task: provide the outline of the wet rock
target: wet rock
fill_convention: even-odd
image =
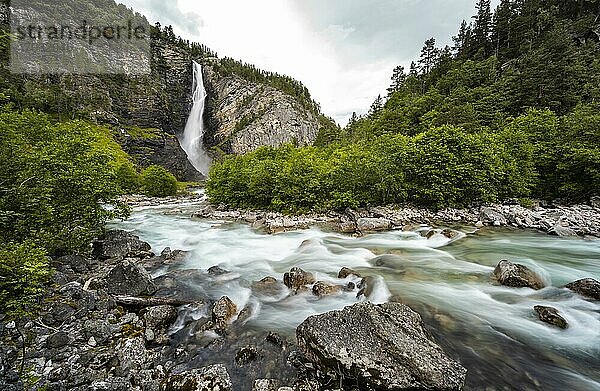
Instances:
[[[152,270],[158,269],[162,267],[166,267],[175,265],[182,264],[188,254],[188,252],[180,250],[172,250],[168,247],[162,251],[160,256],[154,257],[143,261],[143,265],[148,268]]]
[[[576,281],[566,285],[566,289],[567,288],[583,296],[597,300],[600,300],[600,282],[596,280],[591,278],[587,278]]]
[[[563,225],[557,224],[548,230],[548,234],[554,235],[560,237],[574,237],[578,236],[576,232],[573,229],[566,227],[561,226]]]
[[[236,354],[235,360],[238,366],[242,366],[246,365],[257,360],[259,356],[257,349],[253,347],[249,346],[240,349]]]
[[[125,295],[129,296],[152,295],[157,289],[152,280],[151,276],[143,267],[136,265],[131,260],[125,260],[111,270],[107,275],[106,280],[109,293],[115,295]]]
[[[313,286],[312,291],[314,295],[320,297],[333,295],[338,293],[342,291],[343,287],[338,285],[330,284],[322,281],[318,281]]]
[[[173,375],[167,378],[161,387],[161,391],[232,391],[232,385],[230,377],[225,366],[220,364],[192,370]]]
[[[232,318],[236,315],[237,311],[237,307],[235,303],[229,298],[226,296],[224,296],[216,302],[213,306],[212,311],[212,321],[216,324],[218,328],[224,328],[231,322]]]
[[[361,232],[377,232],[386,231],[392,229],[393,227],[392,221],[384,218],[359,218],[357,221],[357,229]]]
[[[276,297],[282,294],[282,293],[286,287],[283,283],[272,277],[266,277],[261,280],[252,284],[252,289],[253,293],[264,296],[271,297]]]
[[[278,380],[272,379],[257,379],[259,380],[255,380],[253,386],[252,391],[278,391],[279,389],[280,382]]]
[[[221,268],[218,266],[214,266],[208,269],[208,274],[212,276],[220,276],[228,273],[230,272],[226,270]]]
[[[148,252],[151,250],[151,246],[147,243],[140,240],[138,236],[132,234],[121,230],[115,230],[108,232],[100,238],[93,242],[93,255],[99,259],[122,258],[126,257],[127,255],[142,252]]]
[[[315,284],[316,280],[313,274],[305,271],[297,267],[294,267],[288,272],[284,274],[284,284],[295,293],[301,290],[305,289],[305,286]]]
[[[535,306],[534,309],[537,313],[540,320],[544,322],[558,327],[566,330],[569,326],[567,320],[561,316],[556,308],[544,306]]]
[[[175,298],[183,300],[190,300],[205,301],[206,298],[203,292],[197,287],[202,286],[210,281],[205,274],[198,270],[194,269],[188,270],[180,270],[172,271],[153,280],[158,290],[154,294],[154,296],[168,298]]]
[[[46,343],[47,347],[52,348],[61,348],[68,345],[70,343],[70,339],[68,334],[67,333],[62,331],[59,331],[53,334],[52,334],[47,338]]]
[[[591,207],[593,208],[600,209],[600,196],[593,196],[595,197],[591,197],[590,202]]]
[[[357,294],[357,298],[363,296],[368,298],[373,292],[375,286],[376,280],[373,276],[365,276],[361,281],[358,286],[359,291]]]
[[[352,269],[345,267],[343,268],[342,268],[338,274],[338,278],[343,279],[344,279],[350,276],[355,276],[360,278],[361,276],[359,273]]]
[[[465,382],[466,369],[446,356],[442,350],[431,338],[425,329],[420,316],[405,305],[394,303],[375,305],[371,303],[360,303],[342,310],[310,317],[297,328],[296,333],[299,345],[309,360],[327,374],[341,377],[342,382],[346,379],[361,389],[387,389],[391,390],[412,389],[447,390],[460,390]]]
[[[509,261],[503,260],[497,266],[492,275],[495,280],[502,285],[512,287],[529,287],[536,290],[543,289],[545,285],[541,278],[534,272],[525,266],[519,264],[515,264]]]
[[[480,211],[479,220],[485,224],[497,226],[507,226],[507,221],[505,216],[497,211],[489,207],[482,207]]]
[[[161,306],[151,307],[146,310],[143,316],[145,323],[147,328],[154,330],[156,330],[169,327],[177,318],[178,312],[176,308],[172,306],[168,305],[163,305]]]
[[[441,231],[441,234],[449,239],[454,239],[458,236],[458,232],[450,229],[445,229]]]

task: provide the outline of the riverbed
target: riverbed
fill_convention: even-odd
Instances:
[[[137,207],[128,221],[111,223],[110,227],[129,230],[151,244],[154,252],[159,253],[166,247],[190,252],[180,268],[205,271],[216,265],[228,272],[212,283],[197,287],[213,300],[227,294],[241,308],[252,307],[252,316],[245,326],[250,330],[269,330],[293,337],[295,328],[308,316],[342,308],[364,299],[380,304],[393,297],[419,312],[435,338],[450,356],[460,361],[468,370],[467,387],[471,389],[572,390],[600,390],[600,303],[588,300],[562,287],[569,282],[588,277],[600,279],[600,240],[574,238],[562,239],[533,231],[451,226],[458,234],[452,240],[441,234],[425,237],[432,227],[416,226],[407,231],[397,230],[358,237],[328,231],[321,227],[269,235],[244,223],[191,217],[192,205]],[[374,286],[367,298],[357,299],[356,292],[343,292],[333,296],[318,298],[309,292],[291,296],[283,290],[278,297],[256,295],[251,289],[252,283],[271,275],[281,281],[283,273],[296,266],[316,274],[318,280],[341,284],[352,282],[352,277],[342,280],[336,278],[341,267],[352,268],[364,276],[373,276]],[[509,288],[491,284],[490,275],[496,265],[504,259],[523,264],[535,271],[545,280],[547,287],[539,291],[526,288]],[[556,307],[571,326],[566,331],[540,322],[533,309],[536,304]]]

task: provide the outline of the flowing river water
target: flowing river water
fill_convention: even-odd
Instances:
[[[337,280],[337,272],[345,266],[374,277],[375,284],[367,299],[377,303],[384,302],[394,295],[420,313],[435,338],[450,356],[458,360],[468,369],[467,383],[468,389],[571,390],[600,390],[600,303],[585,299],[561,287],[577,279],[590,277],[600,279],[600,240],[562,239],[531,231],[459,228],[461,234],[452,241],[439,234],[427,240],[419,232],[429,227],[417,227],[412,231],[393,231],[356,238],[315,228],[272,235],[265,234],[241,223],[190,218],[191,212],[171,213],[175,208],[181,211],[182,205],[135,209],[129,221],[111,223],[110,227],[132,231],[151,244],[155,253],[159,253],[166,247],[190,252],[181,268],[204,270],[216,265],[231,272],[217,282],[197,287],[213,300],[227,294],[240,308],[251,305],[255,313],[246,325],[247,329],[277,331],[292,338],[297,326],[308,316],[342,308],[357,302],[356,293],[344,293],[331,297],[317,298],[309,292],[294,296],[264,297],[252,294],[251,284],[269,275],[281,280],[283,273],[295,266],[316,273],[318,280],[346,283],[351,280]],[[540,291],[495,286],[490,281],[490,273],[502,258],[523,264],[538,272],[546,280],[548,287]],[[540,322],[533,309],[536,304],[556,307],[571,325],[566,331]]]

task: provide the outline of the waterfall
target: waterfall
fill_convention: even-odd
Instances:
[[[180,140],[180,144],[187,155],[188,159],[199,172],[206,176],[208,172],[211,160],[203,145],[204,127],[203,116],[205,104],[206,92],[203,80],[202,68],[200,64],[194,61],[193,64],[193,105],[183,134]]]

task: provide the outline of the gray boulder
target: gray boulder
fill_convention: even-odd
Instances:
[[[326,373],[333,374],[337,373],[342,379],[350,379],[362,389],[393,390],[423,389],[432,390],[461,390],[465,381],[466,371],[459,363],[448,358],[443,351],[432,339],[424,327],[420,315],[403,304],[391,303],[376,305],[367,302],[353,305],[342,310],[310,317],[297,328],[296,333],[299,345],[309,360]]]
[[[515,264],[507,260],[503,260],[498,264],[493,273],[492,277],[501,285],[512,287],[528,287],[537,290],[544,288],[545,285],[540,276],[525,266],[519,264]]]
[[[345,288],[342,286],[336,285],[321,281],[319,281],[313,285],[312,291],[315,296],[320,297],[334,295],[341,292]]]
[[[161,391],[232,391],[232,385],[230,377],[225,366],[221,364],[211,366],[184,372],[170,376],[161,386]]]
[[[600,300],[600,282],[596,280],[591,278],[583,279],[566,285],[566,289],[567,288],[583,296],[597,300]]]
[[[152,295],[157,289],[150,275],[143,267],[136,265],[130,260],[125,260],[111,270],[107,275],[106,280],[109,293],[115,295],[126,295],[131,296],[148,295]]]
[[[148,308],[145,312],[143,316],[146,326],[146,327],[156,331],[157,330],[168,327],[177,319],[178,313],[177,309],[175,307],[168,305],[157,306]]]
[[[506,217],[502,214],[489,207],[482,207],[480,211],[479,220],[484,223],[490,225],[499,226],[503,226],[507,225],[507,221]]]
[[[284,284],[295,293],[302,290],[305,290],[307,285],[315,284],[316,280],[313,274],[305,271],[297,267],[294,267],[288,272],[284,274]]]
[[[393,224],[390,220],[383,218],[359,218],[357,221],[357,229],[361,232],[376,232],[387,231],[393,228]]]
[[[535,306],[534,309],[537,313],[540,320],[551,325],[553,325],[563,329],[567,329],[569,327],[566,319],[560,315],[557,309],[552,307],[542,306]]]
[[[121,230],[116,230],[114,231],[110,231],[98,239],[93,242],[93,255],[100,259],[105,259],[116,258],[121,259],[131,254],[150,251],[151,247],[148,243],[141,241],[138,236],[132,234]]]
[[[215,324],[220,328],[226,327],[237,313],[237,306],[228,296],[224,296],[216,302],[213,306],[212,311],[212,319]]]

